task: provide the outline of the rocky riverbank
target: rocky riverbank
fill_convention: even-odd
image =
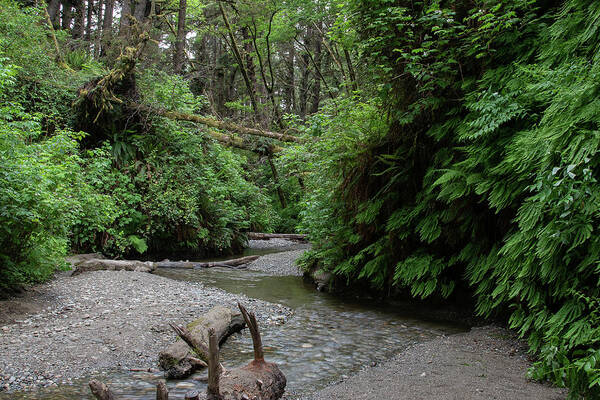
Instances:
[[[4,320],[14,322],[0,325],[0,390],[29,390],[39,387],[70,383],[73,379],[116,368],[156,368],[158,352],[176,338],[168,324],[169,322],[182,323],[191,321],[214,306],[220,304],[234,307],[239,300],[249,309],[255,311],[259,320],[275,324],[284,322],[292,312],[288,308],[206,287],[197,283],[175,281],[148,273],[121,271],[97,271],[74,276],[63,275],[26,293],[23,298],[10,300],[17,313],[4,312]],[[34,310],[32,314],[21,314],[15,304],[20,301]]]
[[[356,400],[365,399],[408,400],[422,399],[433,400],[556,400],[565,399],[567,391],[531,381],[526,378],[526,371],[530,364],[525,353],[525,346],[507,329],[490,326],[479,328],[473,328],[470,332],[443,337],[413,346],[390,359],[375,366],[366,368],[357,374],[317,392],[303,400]]]

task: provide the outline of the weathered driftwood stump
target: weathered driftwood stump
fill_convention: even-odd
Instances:
[[[208,361],[208,375],[207,400],[279,400],[283,395],[286,384],[286,379],[275,363],[265,362],[260,333],[255,315],[247,312],[242,305],[238,304],[241,314],[251,333],[254,347],[254,360],[245,366],[226,371],[219,361],[219,335],[213,327],[209,327],[206,331],[208,338],[207,342],[203,342],[198,336],[191,333],[187,328],[174,325],[171,325],[184,342],[191,347],[198,356]],[[108,387],[99,381],[93,380],[89,384],[91,391],[98,400],[116,400]],[[168,400],[168,392],[165,384],[161,382],[157,386],[156,400]],[[200,400],[198,391],[192,391],[184,397],[189,400]]]
[[[287,381],[285,377],[276,364],[265,362],[260,332],[254,313],[248,313],[244,307],[238,302],[238,306],[251,333],[254,350],[254,360],[245,366],[226,371],[219,362],[219,352],[216,332],[209,330],[209,348],[203,343],[198,343],[185,328],[172,325],[173,328],[184,341],[198,353],[207,353],[209,368],[207,395],[207,400],[238,400],[242,399],[255,400],[276,400],[282,398]]]
[[[187,325],[187,331],[195,343],[208,343],[209,337],[208,329],[214,329],[216,335],[219,343],[221,343],[230,335],[243,329],[244,325],[244,320],[241,314],[226,307],[220,306],[216,306],[200,318]],[[172,379],[182,379],[187,377],[197,370],[207,366],[208,357],[205,351],[199,352],[191,349],[184,341],[178,340],[159,353],[159,367],[165,371],[165,377]]]

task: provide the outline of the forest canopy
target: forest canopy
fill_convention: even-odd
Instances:
[[[245,245],[247,231],[294,231],[307,233],[314,247],[301,260],[303,268],[333,273],[333,286],[437,302],[441,300],[470,305],[476,315],[504,320],[526,338],[538,360],[530,376],[570,388],[571,398],[600,397],[600,237],[595,230],[600,224],[600,129],[600,3],[592,0],[420,0],[248,0],[205,2],[194,0],[52,0],[48,3],[0,0],[0,288],[48,280],[69,252],[98,251],[114,257],[167,254],[206,255],[239,252]]]

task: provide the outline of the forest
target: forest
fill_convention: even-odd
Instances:
[[[56,271],[68,269],[65,258],[68,254],[98,252],[112,258],[163,259],[165,255],[186,259],[238,254],[247,246],[248,232],[306,233],[312,247],[298,261],[303,270],[331,274],[330,290],[416,300],[430,304],[456,303],[478,317],[501,322],[527,341],[534,362],[527,376],[569,389],[569,399],[600,399],[600,122],[600,2],[592,0],[54,0],[0,0],[0,290],[8,295],[24,287],[50,280]]]

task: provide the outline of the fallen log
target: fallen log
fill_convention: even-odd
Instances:
[[[160,268],[186,268],[197,269],[202,268],[225,267],[232,268],[241,266],[249,263],[259,258],[259,256],[248,256],[244,257],[228,260],[212,262],[201,262],[179,261],[171,261],[167,260],[159,262],[154,263],[155,267]]]
[[[207,400],[228,400],[249,399],[276,400],[282,398],[287,381],[285,377],[276,364],[265,362],[260,332],[254,313],[250,313],[238,302],[238,306],[251,333],[254,351],[254,360],[244,367],[228,370],[224,370],[219,362],[219,351],[216,334],[213,330],[209,330],[208,363],[208,377]],[[205,353],[207,349],[206,342],[198,343],[191,338],[190,332],[180,327],[176,331],[181,338],[197,352]]]
[[[134,260],[119,260],[97,259],[89,259],[76,265],[71,275],[76,275],[87,272],[102,270],[116,271],[119,270],[145,272],[153,272],[157,267],[151,262],[145,262]]]
[[[208,332],[209,328],[214,330],[220,344],[230,335],[243,329],[245,324],[242,314],[222,306],[216,306],[208,312],[198,319],[187,325],[187,328],[179,327],[189,333],[187,339],[193,343],[192,347],[185,342],[186,339],[177,341],[159,353],[159,365],[161,369],[165,371],[165,377],[173,379],[181,379],[187,377],[197,370],[207,366],[209,355],[205,343],[208,343],[209,336]]]
[[[295,241],[308,241],[307,235],[303,234],[296,234],[274,233],[266,233],[248,232],[247,235],[248,239],[253,240],[268,240],[277,238],[281,239],[285,239]]]
[[[234,123],[201,116],[193,114],[188,114],[175,111],[170,111],[152,107],[142,104],[131,102],[128,106],[137,111],[159,115],[174,120],[180,120],[193,122],[202,124],[210,127],[240,134],[264,137],[274,139],[285,142],[295,142],[299,143],[303,140],[299,137],[287,134],[242,126]]]

